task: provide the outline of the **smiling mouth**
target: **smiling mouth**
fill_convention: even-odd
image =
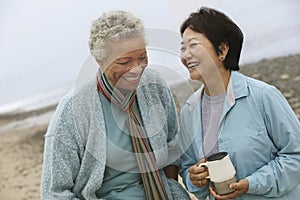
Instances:
[[[139,81],[140,77],[140,75],[136,75],[138,76],[123,76],[122,78],[126,81],[131,82],[135,82]]]
[[[188,69],[191,69],[199,65],[201,63],[197,62],[192,62],[194,63],[189,63],[187,66]]]

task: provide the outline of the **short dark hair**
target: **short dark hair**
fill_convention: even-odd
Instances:
[[[184,31],[188,28],[192,29],[193,31],[201,33],[205,35],[213,45],[218,56],[220,52],[219,46],[221,43],[225,43],[229,45],[229,50],[225,60],[224,61],[225,68],[231,70],[239,70],[239,63],[240,55],[242,47],[243,39],[243,34],[240,28],[227,16],[223,13],[214,9],[206,7],[202,7],[196,12],[192,12],[189,16],[182,24],[180,28],[181,36],[183,35]]]

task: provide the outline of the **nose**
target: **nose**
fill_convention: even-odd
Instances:
[[[187,60],[192,57],[192,55],[188,47],[183,53],[182,51],[180,55],[181,57],[182,58],[185,60]]]
[[[135,59],[133,63],[130,71],[134,71],[136,70],[143,69],[147,66],[148,62],[148,60],[146,59]]]
[[[181,55],[181,61],[183,64],[183,65],[187,67],[187,61],[191,59],[192,57],[192,55],[188,49],[186,50],[183,52],[182,51],[180,57]]]
[[[137,65],[139,66],[135,66],[130,69],[129,72],[133,73],[138,74],[142,73],[144,69],[146,66],[147,65]]]

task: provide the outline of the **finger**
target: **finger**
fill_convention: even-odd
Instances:
[[[199,188],[203,187],[202,182],[200,181],[194,181],[196,180],[192,181],[192,184]]]
[[[206,186],[208,184],[208,180],[207,179],[204,179],[197,181],[199,185],[204,186]]]
[[[247,192],[249,185],[248,180],[246,179],[241,179],[241,180],[235,183],[230,184],[229,187],[230,189],[241,190],[246,190]]]
[[[202,179],[203,179],[201,175],[202,174],[196,174],[190,173],[190,179],[193,180],[198,181]]]
[[[190,178],[191,180],[195,180],[198,181],[203,179],[207,179],[208,173],[206,170],[205,172],[194,174],[195,173],[190,173]]]
[[[197,169],[197,166],[199,165],[195,164],[193,165],[189,168],[189,172],[192,173],[196,173]]]
[[[198,168],[199,166],[199,165],[206,162],[207,161],[203,158],[201,158],[199,162],[197,164]]]
[[[218,200],[224,200],[229,199],[227,197],[222,195],[222,196],[217,194],[213,188],[213,187],[210,186],[209,188],[210,192],[215,199]]]
[[[192,180],[199,181],[204,179],[204,180],[208,178],[206,178],[208,174],[209,173],[203,172],[205,173],[194,174],[190,174],[190,179]]]
[[[217,194],[213,188],[213,187],[208,188],[210,189],[210,193],[213,195],[215,199],[222,200],[233,199],[241,195],[242,193],[241,191],[237,190],[236,190],[233,192],[229,194],[223,195],[221,195]]]
[[[201,179],[203,180],[198,180],[200,181],[196,180],[192,181],[193,185],[194,185],[201,188],[206,186],[208,184],[208,180],[206,179]]]
[[[207,172],[207,168],[203,167],[199,167],[199,166],[200,165],[196,164],[194,165],[189,168],[189,172],[192,173],[196,174],[205,172],[206,170]]]
[[[201,158],[199,162],[198,163],[198,164],[206,162],[205,158]]]
[[[232,199],[237,198],[235,197],[240,196],[240,192],[239,191],[235,191],[231,193],[226,195],[221,195],[223,196],[219,195],[217,195],[221,197],[221,200]]]
[[[207,167],[206,166],[202,166],[198,165],[196,171],[198,171],[202,172],[207,171]]]
[[[209,189],[212,196],[216,199],[218,199],[218,195],[219,196],[215,191],[213,188],[213,187],[210,186]]]
[[[201,184],[204,186],[206,186],[209,182],[209,180],[205,178],[201,180]]]
[[[238,183],[231,183],[229,186],[230,189],[236,189],[236,190],[240,188],[240,184]]]

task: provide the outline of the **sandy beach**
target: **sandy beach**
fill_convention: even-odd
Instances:
[[[42,166],[44,137],[50,119],[53,114],[56,105],[52,105],[48,107],[28,112],[19,112],[7,114],[0,114],[0,200],[33,200],[40,199],[40,179]],[[300,119],[300,54],[273,59],[265,60],[255,63],[242,66],[240,71],[245,74],[274,85],[284,94],[299,119]],[[183,102],[189,95],[182,89],[180,85],[176,85],[173,89],[177,94],[178,101]],[[198,83],[192,82],[193,89],[200,87]]]

